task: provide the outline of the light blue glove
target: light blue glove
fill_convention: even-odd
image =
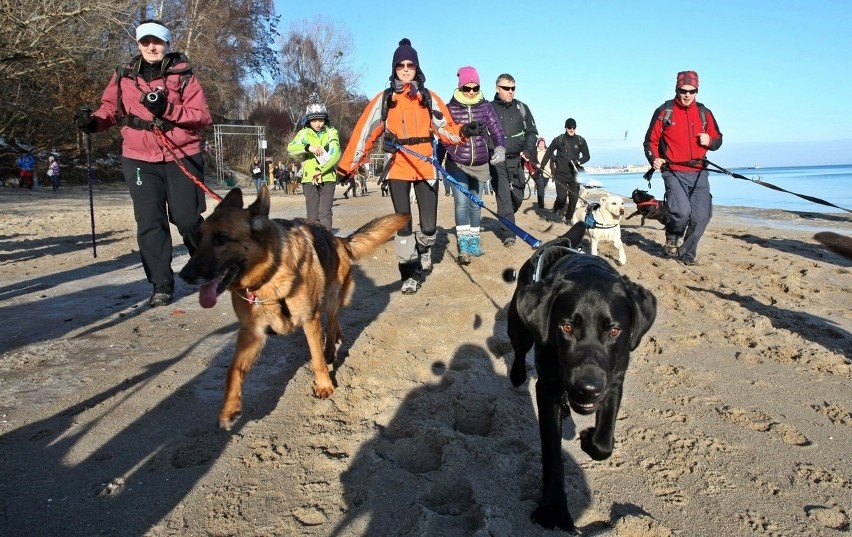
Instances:
[[[493,154],[489,162],[492,165],[496,165],[504,162],[506,158],[506,152],[504,146],[497,146],[494,150]]]

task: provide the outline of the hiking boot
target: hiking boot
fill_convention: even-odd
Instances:
[[[403,281],[401,289],[402,294],[411,295],[417,292],[421,285],[419,281],[416,278],[410,277]]]
[[[463,235],[458,238],[458,263],[461,265],[466,265],[470,264],[471,260],[470,243],[471,239],[468,235]]]
[[[681,264],[688,266],[694,266],[698,265],[698,263],[696,259],[691,257],[686,256],[682,256],[678,258],[678,260]]]
[[[478,257],[483,255],[481,248],[480,236],[477,234],[469,237],[468,250],[470,255]]]
[[[511,236],[504,239],[503,240],[503,246],[506,247],[510,247],[514,245],[516,241],[515,236]]]
[[[664,252],[669,256],[674,257],[678,257],[679,253],[678,249],[677,240],[676,239],[672,240],[667,240],[664,246]]]
[[[431,255],[431,251],[428,251],[420,254],[420,259],[421,269],[425,272],[430,272],[433,267]]]
[[[173,300],[173,294],[169,290],[161,288],[155,288],[149,300],[149,306],[153,308],[153,307],[157,307],[169,305]]]

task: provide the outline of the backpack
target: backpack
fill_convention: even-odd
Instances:
[[[180,96],[189,82],[192,75],[192,68],[188,58],[183,53],[177,52],[167,53],[163,61],[164,65],[161,74],[164,75],[170,73],[181,73],[182,75],[178,90]],[[125,112],[122,103],[122,98],[121,79],[125,77],[132,77],[135,81],[136,75],[139,71],[142,59],[141,55],[137,55],[128,63],[117,66],[115,71],[116,75],[117,93],[117,117],[119,120],[123,117]],[[185,67],[180,70],[172,70],[171,68],[174,63],[185,63]]]

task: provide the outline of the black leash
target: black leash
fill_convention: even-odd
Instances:
[[[794,195],[811,202],[839,209],[848,213],[852,213],[852,210],[836,205],[820,198],[804,194],[793,192],[761,180],[759,176],[756,178],[749,178],[726,169],[712,162],[705,158],[705,159],[682,162],[667,163],[687,166],[699,169],[707,169],[707,171],[729,175],[734,178],[749,181],[774,190]],[[650,187],[652,174],[655,170],[652,168],[642,177],[648,181]]]

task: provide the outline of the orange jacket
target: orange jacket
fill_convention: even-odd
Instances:
[[[350,174],[356,171],[361,163],[366,160],[374,144],[380,140],[386,128],[400,139],[427,137],[433,134],[442,142],[448,145],[457,145],[467,141],[460,133],[461,125],[454,123],[445,103],[430,89],[432,108],[436,113],[432,114],[420,104],[421,96],[419,92],[413,98],[408,95],[410,85],[405,85],[401,93],[392,93],[391,98],[397,104],[388,108],[386,123],[381,120],[384,91],[375,96],[367,106],[355,125],[350,139],[338,165],[339,171],[343,174]],[[390,161],[386,177],[411,181],[430,180],[437,178],[437,171],[433,165],[398,150]],[[429,158],[433,155],[432,143],[423,142],[404,146]]]

